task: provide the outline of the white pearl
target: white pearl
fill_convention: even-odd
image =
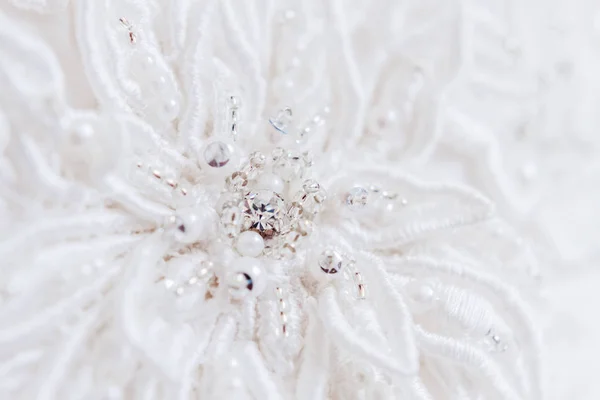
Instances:
[[[264,248],[264,241],[262,237],[257,232],[253,231],[245,231],[240,234],[237,239],[236,246],[237,251],[243,256],[254,257],[259,256],[262,252]]]
[[[176,240],[188,244],[207,239],[212,234],[217,230],[217,216],[215,211],[208,207],[196,206],[176,211],[177,215],[174,230]]]
[[[160,92],[167,90],[169,87],[167,78],[163,75],[161,75],[151,81],[152,85],[155,91]]]
[[[179,105],[178,101],[174,98],[173,98],[166,100],[162,107],[162,111],[161,111],[165,119],[169,120],[170,121],[174,119],[178,116],[179,112]]]
[[[414,312],[417,313],[423,313],[429,310],[433,307],[436,300],[436,294],[435,290],[430,283],[426,282],[411,281],[404,287],[407,294]]]
[[[247,257],[243,257],[234,261],[228,274],[226,280],[228,284],[230,293],[233,298],[239,299],[248,296],[258,296],[263,292],[267,285],[267,279],[265,271],[261,261],[255,258]]]
[[[284,188],[285,188],[283,180],[277,175],[273,173],[268,172],[261,174],[257,182],[257,189],[270,190],[279,194],[283,194]]]

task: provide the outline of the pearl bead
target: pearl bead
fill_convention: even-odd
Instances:
[[[169,121],[174,119],[178,116],[179,112],[179,105],[178,101],[174,98],[173,98],[166,100],[162,107],[162,113],[165,118],[165,119],[170,120]]]
[[[161,93],[165,92],[170,88],[169,86],[169,82],[166,76],[162,75],[161,75],[154,79],[153,79],[151,83],[154,90],[155,91]]]
[[[217,230],[217,216],[215,211],[207,207],[196,206],[177,211],[177,216],[171,218],[170,222],[174,229],[174,235],[176,240],[183,243],[189,244],[206,239]]]
[[[413,311],[417,313],[424,313],[433,307],[436,299],[436,294],[434,289],[430,283],[424,282],[411,281],[405,286],[405,290],[408,296]]]
[[[257,189],[270,190],[279,194],[282,194],[285,188],[284,182],[279,176],[273,173],[267,172],[260,175],[257,182]]]
[[[236,248],[239,253],[244,256],[253,257],[259,256],[262,252],[264,248],[264,241],[262,237],[257,232],[253,231],[244,231],[238,236],[236,244]]]
[[[262,264],[258,259],[249,257],[243,257],[233,261],[232,269],[227,275],[226,280],[231,296],[237,300],[250,295],[255,297],[261,294],[266,287],[267,283],[266,273]]]

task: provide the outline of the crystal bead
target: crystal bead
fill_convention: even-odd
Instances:
[[[278,131],[284,134],[289,133],[290,126],[292,122],[292,112],[291,108],[287,107],[278,112],[276,116],[269,119],[270,124]]]
[[[370,185],[369,187],[369,191],[375,194],[377,194],[381,192],[381,188],[375,185]]]
[[[241,105],[241,100],[236,96],[231,95],[228,100],[229,100],[229,107],[233,108],[231,109],[236,109],[240,107]]]
[[[285,243],[296,246],[296,245],[300,240],[302,235],[298,232],[294,231],[291,231],[286,234],[284,239]]]
[[[241,172],[237,171],[239,172],[234,172],[231,176],[227,177],[226,182],[227,186],[230,190],[235,191],[241,190],[247,185],[248,181],[247,175],[245,173]]]
[[[280,147],[277,147],[272,151],[271,156],[274,162],[280,159],[285,155],[285,151],[284,149]]]
[[[239,207],[236,206],[232,207],[228,207],[223,210],[221,216],[221,220],[222,224],[225,234],[231,237],[235,236],[240,232],[242,224],[243,218],[242,210]]]
[[[251,154],[249,160],[250,158],[250,163],[253,167],[258,168],[262,168],[265,166],[266,162],[266,157],[263,153],[256,151]]]
[[[319,189],[316,193],[307,193],[303,191],[298,192],[294,198],[295,202],[296,202],[302,206],[303,211],[309,214],[317,214],[321,209],[326,199],[326,194],[323,189]]]
[[[303,236],[307,236],[311,234],[314,230],[314,223],[310,220],[302,218],[299,218],[293,222],[292,225],[292,229],[298,232]]]
[[[345,204],[352,210],[357,210],[363,208],[367,203],[369,194],[367,190],[361,187],[353,187],[349,192],[346,197]]]
[[[302,157],[306,167],[311,167],[313,164],[313,158],[311,153],[307,151],[303,153]]]
[[[249,180],[254,180],[258,176],[259,170],[259,169],[254,166],[249,162],[245,164],[240,168],[239,172],[245,174],[246,178]]]
[[[244,215],[244,229],[254,229],[264,237],[270,237],[281,232],[284,226],[285,220],[285,207],[284,200],[275,192],[268,190],[261,190],[254,192],[249,192],[245,197],[242,203],[242,211]]]
[[[328,249],[322,253],[318,262],[319,266],[324,273],[329,274],[335,274],[339,272],[343,268],[344,262],[342,255],[338,252],[334,250]]]
[[[300,218],[303,212],[302,206],[299,203],[295,202],[289,207],[287,215],[292,220],[294,220]]]
[[[381,195],[384,199],[391,200],[395,200],[398,196],[398,194],[391,192],[387,191],[383,191],[382,190]]]
[[[306,193],[315,193],[319,191],[320,187],[319,183],[312,179],[310,179],[303,182],[303,188]]]
[[[225,143],[219,141],[215,141],[207,145],[205,149],[203,154],[205,162],[210,166],[214,168],[220,168],[226,165],[231,159],[232,152],[230,147]]]
[[[302,178],[305,172],[305,162],[303,159],[301,154],[297,152],[290,151],[282,157],[278,159],[275,163],[273,167],[273,172],[281,177],[285,181],[293,181],[291,180]]]

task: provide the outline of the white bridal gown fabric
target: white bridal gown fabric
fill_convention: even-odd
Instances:
[[[594,1],[538,0],[295,0],[1,0],[0,13],[0,399],[40,399],[599,399],[599,338],[600,115],[600,4]]]

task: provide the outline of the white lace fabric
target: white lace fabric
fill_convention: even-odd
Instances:
[[[121,0],[37,1],[14,0],[0,4],[0,398],[22,399],[540,399],[597,399],[600,389],[591,385],[594,339],[593,303],[579,292],[595,293],[600,191],[598,118],[599,8],[582,1],[343,1]],[[222,196],[234,185],[232,176],[256,150],[272,158],[280,146],[311,156],[310,174],[327,193],[319,213],[306,219],[312,233],[303,232],[301,242],[283,245],[292,254],[264,253],[258,258],[264,271],[248,281],[264,292],[235,299],[228,278],[243,252],[227,235]],[[206,157],[208,144],[217,142],[232,150],[225,168],[212,168]],[[293,111],[293,127],[283,135],[267,121],[286,105]],[[318,257],[329,250],[345,260],[343,273],[324,274]],[[299,174],[284,185],[287,193],[303,189]],[[346,197],[358,186],[360,196],[355,207]],[[249,190],[267,179],[246,177]]]

